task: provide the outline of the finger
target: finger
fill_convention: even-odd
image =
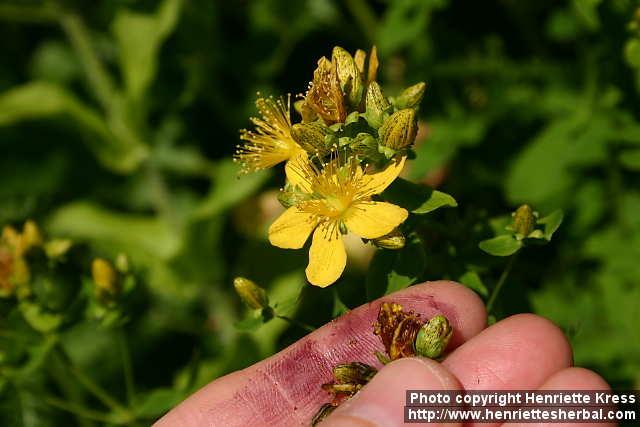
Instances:
[[[433,360],[420,358],[406,358],[397,360],[386,366],[358,393],[352,398],[341,405],[322,423],[320,427],[338,427],[359,426],[374,427],[381,426],[390,427],[404,425],[404,411],[407,390],[460,390],[461,386],[456,378],[441,365]],[[435,423],[425,424],[420,425],[438,425]],[[457,425],[450,423],[446,425]]]
[[[486,316],[483,303],[472,291],[454,282],[440,281],[416,285],[355,309],[326,325],[279,353],[246,369],[226,376],[209,384],[186,400],[156,423],[156,427],[187,427],[205,425],[241,426],[246,425],[307,425],[317,409],[329,400],[329,396],[319,386],[330,381],[332,367],[340,363],[358,361],[379,366],[373,352],[384,350],[380,341],[373,333],[373,327],[381,302],[385,300],[400,303],[408,310],[413,310],[424,318],[429,318],[439,313],[446,315],[455,330],[451,345],[452,348],[471,338],[484,328]]]
[[[530,314],[520,314],[505,319],[488,328],[452,352],[443,363],[459,380],[466,390],[491,390],[536,389],[546,381],[550,376],[572,364],[572,354],[569,344],[560,329],[551,322],[541,317]],[[498,424],[483,424],[485,427]]]
[[[611,389],[604,379],[592,371],[582,368],[571,367],[573,368],[567,368],[557,372],[547,379],[538,390],[594,390],[607,391]],[[584,427],[591,426],[615,426],[615,423],[586,423],[568,422],[561,425],[564,427],[576,427],[580,426]],[[550,423],[543,422],[539,423],[521,423],[509,424],[513,427],[553,427],[559,425],[556,423]],[[605,410],[614,409],[604,405],[602,406]],[[596,410],[601,407],[596,407],[588,409]]]

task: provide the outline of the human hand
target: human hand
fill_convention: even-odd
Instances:
[[[340,406],[322,423],[322,427],[355,426],[394,426],[403,424],[406,389],[442,390],[506,390],[510,389],[605,390],[610,388],[598,374],[585,369],[572,367],[572,355],[570,346],[560,329],[544,318],[530,314],[514,315],[486,328],[486,314],[483,303],[472,291],[454,282],[438,281],[414,286],[359,307],[310,334],[277,354],[250,367],[215,380],[191,396],[156,423],[154,427],[247,426],[309,426],[313,415],[330,397],[319,387],[332,379],[331,369],[337,364],[357,361],[380,367],[373,352],[384,350],[372,327],[382,301],[394,301],[427,319],[441,312],[447,317],[455,331],[448,348],[449,353],[442,363],[420,358],[400,359],[386,366],[354,397]]]

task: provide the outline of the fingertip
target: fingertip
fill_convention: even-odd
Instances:
[[[326,427],[333,427],[349,425],[354,425],[354,420],[364,426],[398,426],[404,424],[404,410],[406,403],[407,390],[460,390],[461,386],[457,379],[440,364],[430,359],[416,358],[403,358],[395,361],[386,366],[357,394],[334,411],[321,426]]]

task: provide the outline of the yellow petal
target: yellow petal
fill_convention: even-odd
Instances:
[[[369,195],[373,195],[382,193],[398,176],[404,167],[406,156],[404,156],[399,159],[394,160],[387,168],[379,172],[367,175],[364,178],[364,186],[362,191]]]
[[[343,220],[349,231],[367,239],[374,239],[385,235],[389,233],[396,227],[406,220],[408,212],[402,208],[387,202],[361,201],[351,206],[344,216]]]
[[[316,225],[313,215],[305,212],[301,212],[295,205],[288,209],[272,223],[268,230],[269,240],[272,245],[282,248],[291,249],[297,249],[301,248]]]
[[[312,180],[314,176],[312,167],[309,163],[308,154],[303,150],[301,150],[287,162],[285,166],[285,173],[290,184],[298,186],[302,192],[312,193]]]
[[[341,276],[346,264],[346,252],[338,226],[336,222],[330,222],[318,227],[314,233],[311,247],[309,253],[309,263],[306,269],[307,278],[311,284],[321,287],[325,287],[335,282]]]

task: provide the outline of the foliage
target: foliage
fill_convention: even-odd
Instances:
[[[640,219],[640,128],[638,104],[640,85],[640,16],[633,1],[464,2],[455,0],[347,1],[332,0],[233,2],[166,0],[102,0],[89,9],[77,1],[1,1],[0,20],[5,40],[0,81],[0,223],[29,236],[25,221],[34,219],[42,230],[43,240],[18,254],[12,239],[4,237],[0,262],[0,424],[10,426],[46,425],[148,424],[193,391],[217,377],[267,357],[342,312],[378,296],[424,280],[457,279],[485,298],[495,318],[530,310],[557,321],[573,343],[576,363],[595,369],[616,387],[638,387],[640,367]],[[276,197],[284,174],[269,170],[237,178],[238,167],[230,160],[239,141],[237,129],[248,126],[256,91],[272,94],[304,92],[318,59],[338,43],[351,51],[376,44],[381,65],[377,79],[396,103],[403,87],[425,80],[427,89],[418,114],[420,129],[406,173],[380,196],[410,210],[403,250],[375,250],[356,239],[348,242],[349,262],[345,275],[328,290],[305,284],[306,254],[270,247],[266,228],[282,211]],[[267,290],[269,310],[247,311],[233,290],[233,277],[246,276]],[[508,215],[524,203],[541,213],[527,234]],[[28,265],[30,275],[4,282],[4,261]],[[101,279],[91,272],[94,259],[103,259],[113,270]]]

